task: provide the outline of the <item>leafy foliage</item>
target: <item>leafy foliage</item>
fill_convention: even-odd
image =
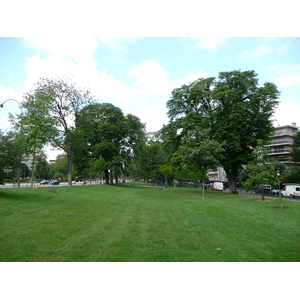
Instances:
[[[50,124],[53,125],[53,130],[55,130],[55,134],[50,137],[50,141],[54,147],[61,148],[67,154],[68,160],[68,184],[70,188],[72,185],[72,165],[78,130],[78,123],[79,115],[83,107],[85,107],[88,103],[92,102],[89,91],[80,89],[73,83],[66,79],[53,79],[43,78],[37,84],[37,89],[33,92],[37,100],[35,103],[35,108],[44,113],[46,109],[47,121],[52,120]],[[37,106],[39,102],[41,105]]]
[[[109,169],[117,174],[124,172],[124,166],[129,163],[136,153],[139,152],[144,141],[144,126],[136,116],[130,115],[124,116],[121,109],[109,103],[87,105],[82,111],[79,118],[80,124],[79,128],[80,140],[76,147],[75,156],[75,162],[78,168],[82,170],[87,167],[91,159],[101,160],[101,169],[103,169],[106,176],[106,183],[109,183],[108,174]]]
[[[203,183],[204,184],[204,179],[207,173],[208,169],[216,169],[219,165],[222,154],[224,151],[221,144],[211,138],[208,130],[198,130],[196,129],[192,131],[189,131],[182,141],[182,145],[180,148],[183,162],[185,163],[187,169],[194,171],[199,171],[202,173]],[[204,198],[204,186],[203,187],[203,200]]]
[[[291,154],[291,156],[294,162],[298,165],[300,164],[300,132],[298,132],[293,138],[293,148]]]
[[[4,184],[5,179],[11,179],[16,176],[16,169],[22,166],[21,165],[23,151],[22,148],[23,144],[21,138],[13,132],[9,132],[5,133],[0,130],[0,150],[1,148],[0,155],[0,184]]]
[[[236,180],[239,170],[251,160],[251,153],[253,148],[255,148],[259,139],[265,142],[268,140],[273,129],[271,121],[271,117],[278,103],[279,92],[274,84],[265,82],[263,86],[258,86],[257,74],[253,71],[232,71],[230,72],[220,72],[218,80],[212,77],[199,79],[194,82],[173,91],[171,99],[167,103],[168,113],[171,122],[163,130],[166,137],[166,145],[173,145],[174,153],[178,148],[183,138],[189,130],[197,127],[211,130],[210,131],[211,136],[217,141],[223,145],[224,153],[219,163],[223,166],[229,181],[229,187],[231,191],[236,190]]]
[[[249,163],[247,167],[250,172],[247,179],[243,184],[246,190],[254,190],[260,185],[265,185],[278,186],[279,180],[276,169],[276,163],[273,161],[269,161],[267,150],[263,145],[262,141],[259,142],[258,146],[254,149],[252,154],[254,159]],[[264,200],[264,192],[262,192],[262,200]]]

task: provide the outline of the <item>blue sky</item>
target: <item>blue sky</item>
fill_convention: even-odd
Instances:
[[[159,130],[163,125],[168,123],[166,104],[171,95],[173,89],[202,77],[212,76],[217,77],[219,72],[237,70],[254,70],[258,75],[260,84],[273,81],[281,92],[280,104],[274,116],[274,125],[283,125],[295,122],[300,126],[300,38],[294,37],[269,38],[259,37],[231,38],[161,37],[120,38],[86,37],[62,37],[14,38],[2,37],[0,41],[0,103],[11,97],[21,102],[24,93],[28,92],[34,88],[34,83],[41,77],[70,77],[81,87],[87,87],[99,102],[109,102],[121,108],[125,114],[130,113],[137,116],[145,123],[148,132]],[[20,113],[18,103],[9,100],[0,111],[0,118],[1,130],[7,129],[10,125],[7,121],[8,113]]]

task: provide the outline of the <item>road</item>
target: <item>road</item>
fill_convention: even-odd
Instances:
[[[48,184],[44,185],[40,185],[39,183],[35,183],[34,182],[33,187],[53,187],[66,186],[69,184],[66,182],[62,182],[58,185],[50,185]],[[17,187],[17,185],[11,184],[6,184],[4,185],[0,185],[0,188],[8,188]],[[20,187],[31,187],[31,184],[29,183],[25,183],[27,184],[20,184]],[[83,185],[83,182],[75,182],[77,183],[73,184],[74,186],[79,185]],[[93,180],[91,184],[96,184],[95,180],[94,182]],[[88,186],[91,183],[87,183]]]

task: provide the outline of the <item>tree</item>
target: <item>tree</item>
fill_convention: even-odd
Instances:
[[[61,154],[57,156],[55,161],[52,165],[52,168],[54,172],[54,174],[53,176],[57,179],[59,179],[63,180],[67,178],[68,178],[68,158],[66,154]]]
[[[105,164],[104,171],[107,185],[109,182],[109,171],[114,172],[116,176],[124,172],[124,168],[128,162],[133,158],[136,152],[140,151],[141,145],[144,141],[144,126],[137,117],[129,114],[125,116],[121,109],[109,103],[87,105],[81,112],[80,119],[80,141],[76,146],[75,161],[78,169],[82,169],[86,168],[90,160],[99,160],[101,156]]]
[[[48,120],[52,120],[55,122],[53,126],[55,126],[56,134],[51,137],[50,141],[52,145],[65,151],[68,159],[68,186],[72,188],[72,166],[75,146],[78,133],[79,120],[79,116],[83,107],[92,102],[89,91],[80,89],[75,86],[75,84],[65,79],[49,79],[42,79],[37,83],[37,87],[34,92],[35,96],[43,105],[43,109],[47,109]]]
[[[243,184],[247,191],[255,190],[257,187],[266,185],[277,186],[279,185],[279,178],[277,174],[276,165],[276,161],[270,161],[268,155],[266,147],[263,146],[263,142],[259,140],[258,146],[253,150],[252,155],[253,159],[247,166],[248,170],[250,171],[246,180]],[[262,199],[264,202],[265,198],[264,188],[262,188]]]
[[[38,93],[34,92],[24,95],[25,100],[23,103],[23,107],[25,111],[20,115],[15,116],[17,117],[10,116],[11,121],[23,137],[23,144],[25,147],[24,154],[28,155],[32,155],[33,160],[32,165],[31,183],[31,187],[33,187],[33,181],[35,177],[36,160],[42,153],[42,149],[49,139],[55,135],[55,132],[53,127],[55,124],[55,120],[50,118],[48,114],[48,109],[43,100],[39,96],[38,98]]]
[[[41,152],[38,156],[36,162],[35,174],[36,178],[43,179],[51,179],[52,175],[53,175],[51,171],[52,171],[52,169],[46,158],[47,158],[46,154],[43,152]]]
[[[140,167],[140,173],[143,177],[146,180],[150,179],[158,184],[161,181],[166,177],[171,174],[165,174],[163,165],[167,164],[166,156],[162,146],[162,142],[158,141],[149,141],[147,145],[145,145],[142,155],[138,158],[138,164]],[[164,177],[163,172],[165,175]]]
[[[202,199],[204,199],[204,181],[206,176],[209,169],[214,169],[218,167],[223,151],[224,151],[221,144],[211,138],[208,130],[199,130],[195,129],[188,132],[186,136],[182,139],[182,145],[180,148],[182,157],[187,169],[194,171],[201,171],[203,184],[202,189]]]
[[[212,137],[217,141],[223,145],[224,151],[220,164],[225,170],[229,183],[229,188],[231,192],[236,191],[236,181],[238,173],[242,166],[247,164],[251,158],[252,149],[255,148],[259,139],[265,142],[269,139],[273,129],[271,118],[278,103],[279,93],[276,86],[272,83],[265,83],[261,88],[258,84],[257,74],[253,71],[233,71],[231,72],[220,72],[217,81],[214,77],[208,78],[201,78],[190,84],[174,90],[172,94],[172,98],[167,102],[168,114],[170,118],[170,124],[165,129],[170,131],[169,138],[175,141],[180,141],[187,131],[196,126],[209,129]],[[181,129],[181,133],[177,134],[179,129]]]
[[[12,131],[5,133],[0,130],[0,150],[1,148],[0,155],[0,184],[4,184],[5,179],[13,179],[16,175],[16,170],[22,166],[22,156],[23,152],[22,145],[23,145],[22,141],[16,133]]]
[[[298,133],[294,135],[293,140],[293,145],[291,155],[292,160],[298,165],[300,164],[300,132],[298,132]]]

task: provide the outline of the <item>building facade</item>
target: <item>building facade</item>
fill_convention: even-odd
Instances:
[[[291,158],[290,154],[292,150],[293,144],[293,139],[294,135],[298,133],[299,129],[296,125],[296,123],[292,123],[292,125],[279,126],[275,128],[275,131],[271,141],[265,146],[269,147],[268,155],[272,160],[276,160],[282,163],[286,166],[287,171],[293,168],[294,164]]]

